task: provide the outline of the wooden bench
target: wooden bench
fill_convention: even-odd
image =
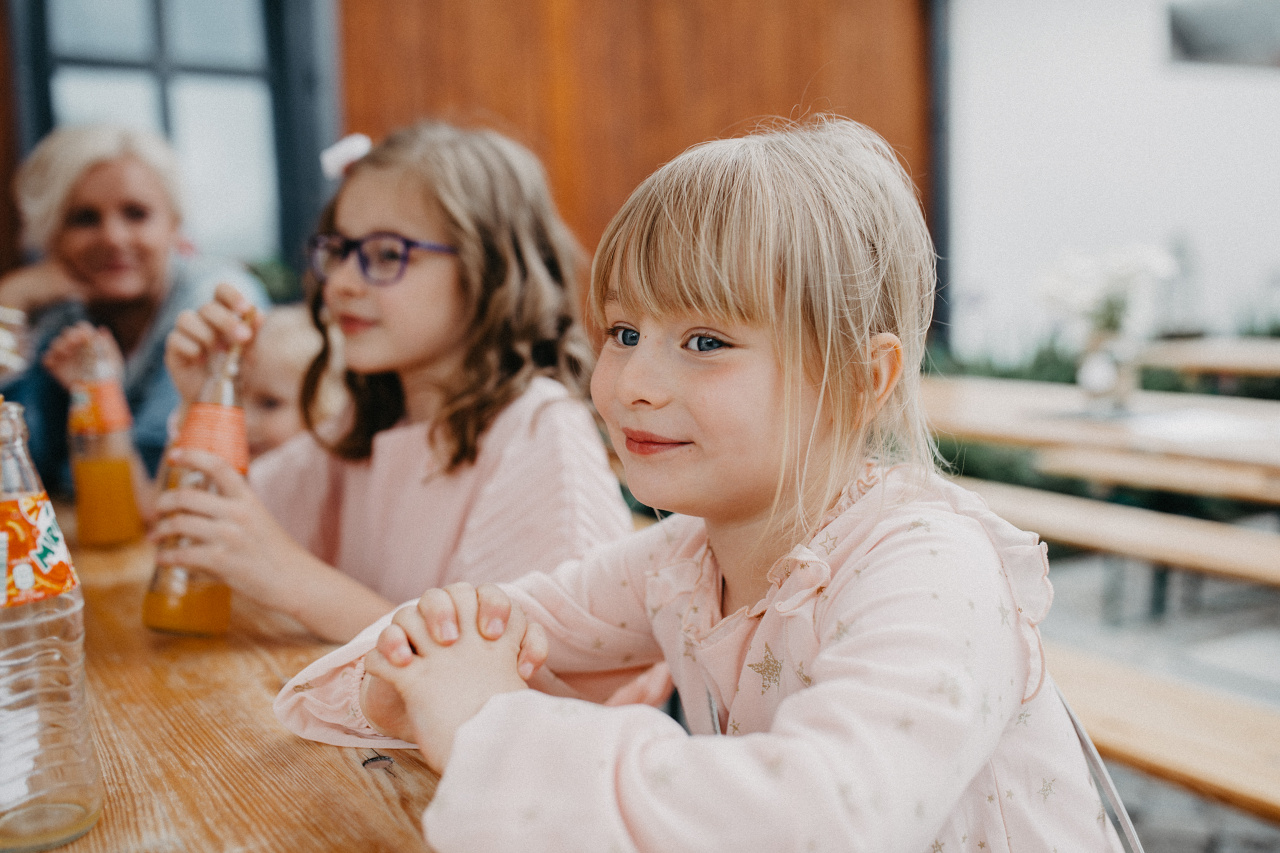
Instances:
[[[1047,644],[1048,669],[1103,756],[1270,821],[1280,822],[1280,711],[1223,693],[1139,671],[1125,665],[1054,644]]]
[[[1107,552],[1220,577],[1280,587],[1280,534],[1031,488],[958,476],[955,481],[980,495],[995,513],[1021,529],[1037,533],[1042,539],[1086,549]]]
[[[1061,446],[1037,450],[1032,463],[1042,473],[1086,480],[1106,486],[1125,485],[1188,494],[1223,497],[1263,503],[1280,504],[1280,470],[1266,471],[1256,466],[1132,451],[1076,446]]]

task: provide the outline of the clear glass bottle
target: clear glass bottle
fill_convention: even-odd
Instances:
[[[144,534],[145,528],[138,508],[133,478],[132,417],[122,388],[120,365],[111,357],[103,340],[96,336],[81,350],[78,377],[72,385],[68,425],[68,436],[76,502],[76,541],[84,546],[111,546],[139,540]]]
[[[99,818],[103,800],[103,785],[93,741],[86,695],[84,662],[83,595],[51,505],[29,455],[22,405],[6,401],[0,404],[0,551],[5,554],[5,585],[0,614],[0,852],[33,851],[55,847],[85,834]]]
[[[231,589],[214,575],[201,569],[158,565],[144,600],[143,621],[148,628],[173,633],[206,636],[224,633],[230,624]],[[249,456],[243,409],[240,404],[239,387],[241,348],[236,346],[215,362],[198,401],[192,404],[184,419],[174,446],[208,451],[221,456],[243,473],[247,472]],[[202,471],[167,465],[161,471],[161,488],[193,487],[212,490],[214,486]]]

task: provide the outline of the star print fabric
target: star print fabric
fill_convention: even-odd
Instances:
[[[771,568],[771,588],[762,602],[721,618],[719,573],[699,519],[674,518],[545,575],[530,576],[507,587],[525,611],[549,631],[552,670],[570,682],[667,659],[693,736],[652,707],[611,708],[527,691],[496,696],[458,732],[451,759],[423,822],[428,841],[436,850],[657,851],[685,850],[856,851],[1119,851],[1120,845],[1101,813],[1078,742],[1045,670],[1036,625],[1052,600],[1042,545],[991,514],[977,497],[938,477],[894,468],[853,485],[822,532]],[[324,672],[307,668],[312,694],[324,688]]]

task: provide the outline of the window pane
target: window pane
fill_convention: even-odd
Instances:
[[[179,63],[253,69],[264,68],[266,53],[261,0],[165,0],[164,15],[167,53],[173,61]]]
[[[252,261],[279,256],[278,193],[271,101],[266,81],[210,75],[184,74],[175,76],[170,89],[173,139],[181,160],[186,191],[186,229],[201,251]]]
[[[48,7],[51,48],[56,56],[68,56],[128,60],[151,60],[155,52],[154,22],[150,0],[50,0]]]
[[[55,125],[65,125],[105,122],[162,132],[159,84],[148,72],[90,68],[61,67],[52,75],[51,84]]]

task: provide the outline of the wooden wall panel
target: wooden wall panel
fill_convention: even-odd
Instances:
[[[929,187],[929,92],[925,3],[898,0],[525,0],[341,0],[343,98],[347,131],[367,133],[375,139],[423,115],[487,123],[530,145],[546,162],[561,210],[586,247],[593,248],[608,221],[632,189],[656,167],[697,141],[745,132],[761,118],[831,111],[866,122],[885,136],[902,154],[926,199]]]

